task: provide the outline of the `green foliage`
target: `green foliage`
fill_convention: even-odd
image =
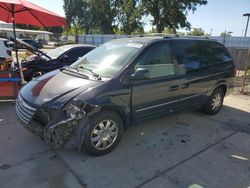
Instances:
[[[164,32],[163,31],[165,27],[167,27],[173,29],[175,34],[177,29],[182,28],[186,28],[190,29],[190,23],[188,22],[186,17],[189,11],[190,11],[194,12],[197,8],[197,6],[202,5],[206,5],[208,0],[157,0],[141,0],[144,8],[145,13],[148,14],[152,15],[153,19],[152,24],[156,26],[157,32],[158,33]]]
[[[81,26],[77,25],[75,26],[73,26],[65,28],[63,32],[63,35],[73,35],[84,34],[85,32],[83,28]]]
[[[116,7],[117,1],[113,0],[102,0],[100,3],[100,0],[64,0],[64,8],[66,15],[69,27],[73,26],[77,27],[79,26],[83,28],[84,28],[85,33],[89,34],[92,33],[107,33],[105,34],[113,33],[113,21],[116,14]]]
[[[222,32],[220,35],[220,36],[225,37],[225,36],[228,37],[232,36],[232,33],[228,32],[224,33],[226,32]]]
[[[138,3],[138,0],[102,0],[100,3],[100,0],[64,0],[64,8],[66,15],[69,27],[75,26],[73,27],[79,26],[83,28],[86,34],[90,34],[92,33],[99,34],[103,33],[108,34],[114,33],[126,34],[130,34],[135,32],[138,33],[143,33],[143,25],[141,21],[142,13],[142,9]]]
[[[90,0],[90,7],[92,15],[92,18],[93,30],[92,33],[97,33],[93,31],[100,31],[100,33],[111,34],[113,33],[113,25],[115,17],[117,13],[117,9],[118,3],[116,0],[102,0],[100,3],[100,0]]]
[[[142,17],[150,14],[153,18],[152,22],[153,26],[156,26],[156,32],[161,33],[163,32],[169,34],[176,33],[176,30],[180,28],[186,28],[190,29],[190,23],[188,22],[186,17],[189,11],[194,12],[198,6],[207,4],[207,0],[137,0],[64,0],[64,7],[69,27],[78,27],[84,28],[84,32],[87,34],[96,33],[103,33],[107,34],[114,33],[127,34],[140,33],[138,34],[144,33]]]
[[[64,8],[67,20],[68,26],[69,27],[73,26],[75,27],[79,27],[77,26],[83,27],[86,33],[89,33],[92,25],[90,15],[91,15],[91,11],[89,7],[88,1],[80,0],[64,0]]]
[[[117,22],[120,29],[123,34],[131,34],[133,33],[140,34],[144,33],[143,26],[143,24],[141,20],[142,16],[142,9],[141,5],[138,4],[138,0],[120,0],[118,6],[118,10],[116,18],[116,22]]]
[[[194,36],[204,36],[205,35],[205,31],[201,28],[194,28],[190,31],[192,32],[187,33],[187,35]]]
[[[166,34],[175,34],[175,30],[171,28],[165,27],[163,33]]]

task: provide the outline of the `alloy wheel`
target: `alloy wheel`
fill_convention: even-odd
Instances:
[[[109,120],[104,120],[98,123],[94,128],[91,134],[91,142],[94,147],[98,150],[104,150],[108,148],[116,141],[118,133],[118,128],[116,123],[112,120],[108,119]]]
[[[222,103],[222,97],[220,93],[217,93],[212,100],[212,110],[214,111],[220,108],[220,107]]]

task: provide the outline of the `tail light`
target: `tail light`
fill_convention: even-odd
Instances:
[[[11,50],[6,50],[6,52],[10,57],[12,54]]]

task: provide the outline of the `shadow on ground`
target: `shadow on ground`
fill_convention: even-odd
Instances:
[[[250,113],[250,102],[237,101],[239,108],[232,107],[230,98],[219,114],[215,116],[208,116],[204,115],[198,111],[184,112],[170,115],[142,123],[135,126],[126,131],[121,142],[113,152],[104,156],[98,157],[93,157],[88,155],[83,151],[61,149],[61,150],[52,151],[38,138],[28,132],[20,126],[16,119],[14,111],[14,105],[0,103],[0,135],[0,143],[5,143],[0,145],[0,183],[6,187],[33,187],[37,186],[44,187],[158,187],[188,187],[192,185],[198,185],[204,187],[246,187],[250,186]]]

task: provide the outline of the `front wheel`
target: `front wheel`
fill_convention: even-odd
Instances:
[[[84,148],[89,154],[97,156],[99,155],[103,155],[112,151],[117,145],[120,141],[122,137],[123,131],[123,124],[121,118],[115,113],[111,111],[103,111],[90,118],[90,125],[89,129],[86,133],[85,135],[83,144]]]
[[[208,114],[209,115],[213,115],[217,114],[220,110],[223,104],[224,98],[225,93],[224,92],[221,88],[216,88],[218,89],[215,89],[211,96],[210,95],[209,99],[206,104],[205,104],[203,109],[204,113]]]

